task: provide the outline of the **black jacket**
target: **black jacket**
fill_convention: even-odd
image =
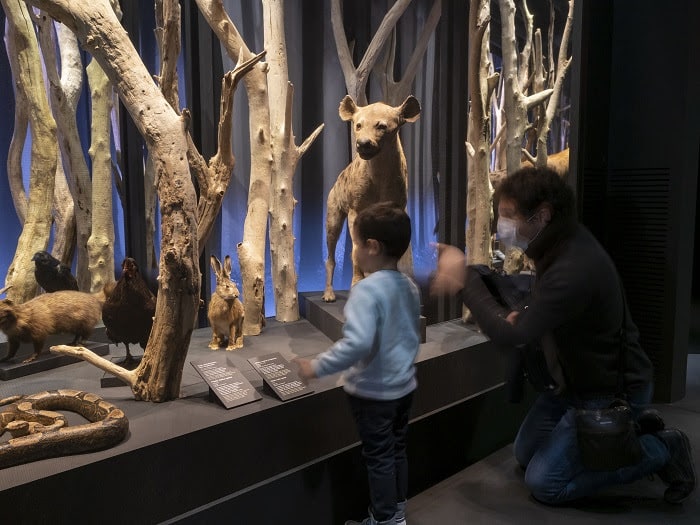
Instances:
[[[495,343],[515,346],[542,340],[546,334],[552,334],[556,347],[556,351],[566,383],[566,393],[583,398],[617,393],[620,341],[619,334],[623,318],[623,294],[614,264],[603,248],[586,228],[573,221],[551,222],[532,243],[526,252],[535,262],[537,275],[531,301],[527,309],[521,312],[514,326],[504,320],[510,310],[500,305],[487,289],[477,272],[469,271],[462,297],[483,332]],[[652,363],[639,344],[639,331],[626,310],[627,339],[624,381],[626,392],[641,390],[652,380]]]

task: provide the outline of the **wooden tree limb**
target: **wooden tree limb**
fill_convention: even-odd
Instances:
[[[527,0],[521,0],[521,13],[526,32],[523,47],[519,59],[519,66],[518,75],[520,90],[522,93],[526,93],[530,68],[530,59],[532,51],[533,30],[534,18],[527,5]]]
[[[520,151],[522,151],[523,156],[525,156],[527,161],[529,161],[533,166],[536,165],[536,158],[526,149],[524,148]]]
[[[233,70],[228,73],[229,79],[222,82],[222,93],[225,84],[227,91],[231,94],[227,101],[231,101],[239,83],[243,80],[248,73],[252,71],[256,64],[262,60],[266,55],[266,50],[244,60],[245,55],[241,52],[238,53],[239,58],[237,63]],[[232,103],[225,103],[222,95],[221,106],[221,115],[218,127],[218,152],[228,151],[231,157],[233,157],[232,146],[232,135],[233,113]]]
[[[553,0],[549,0],[549,15],[548,38],[548,73],[547,75],[548,87],[553,87],[555,75],[554,48],[554,36],[555,14]]]
[[[402,77],[399,82],[389,84],[394,88],[385,92],[385,100],[391,105],[399,105],[410,94],[418,69],[424,57],[429,42],[440,19],[442,6],[441,0],[435,0],[433,4],[407,66]],[[388,71],[393,72],[393,59],[391,67]],[[395,55],[392,49],[391,57]]]
[[[136,385],[138,380],[138,376],[135,370],[128,370],[109,360],[104,358],[84,347],[80,346],[57,345],[49,347],[52,353],[71,356],[85,361],[117,377],[123,381],[133,389]]]
[[[389,42],[387,45],[387,51],[381,55],[373,67],[373,71],[382,95],[382,100],[388,102],[388,94],[393,92],[396,87],[396,83],[393,77],[395,66],[396,42],[396,31],[393,31]]]
[[[324,124],[322,123],[313,131],[301,145],[297,149],[299,159],[305,154],[308,149],[313,143],[324,128]]]
[[[543,104],[553,93],[554,89],[547,89],[533,94],[527,97],[523,97],[522,100],[523,105],[528,109],[530,109],[540,104]]]
[[[356,78],[356,73],[351,51],[348,43],[344,28],[342,9],[342,0],[331,0],[331,23],[335,42],[341,68],[347,85],[349,80]],[[357,91],[353,86],[353,92]]]
[[[180,114],[179,102],[177,68],[177,60],[180,54],[181,44],[181,36],[180,32],[181,24],[181,10],[179,2],[175,0],[156,0],[155,4],[156,24],[155,32],[161,55],[160,74],[157,80],[164,96],[176,113]]]
[[[235,25],[231,20],[226,11],[221,0],[196,0],[196,3],[201,13],[209,25],[226,49],[228,54],[234,61],[238,60],[239,53],[247,56],[252,54],[246,44]]]
[[[378,28],[356,70],[357,77],[361,85],[366,85],[369,75],[388,39],[391,35],[398,21],[412,0],[397,0],[392,6],[384,17]]]
[[[354,65],[345,33],[343,24],[341,0],[331,0],[331,19],[334,36],[341,66],[344,75],[347,91],[356,101],[360,105],[367,105],[367,99],[365,89],[370,73],[379,59],[382,50],[390,37],[399,19],[412,0],[397,0],[384,17],[378,28],[357,68]]]
[[[218,128],[218,143],[217,152],[207,164],[201,156],[188,133],[188,157],[192,160],[190,164],[200,183],[200,196],[198,204],[198,233],[199,245],[201,254],[213,228],[216,218],[220,212],[223,199],[228,188],[235,163],[232,147],[233,113],[233,99],[236,88],[240,82],[255,66],[266,55],[264,51],[247,60],[243,60],[243,53],[239,54],[239,60],[235,68],[224,75],[222,82],[220,105],[220,114]]]

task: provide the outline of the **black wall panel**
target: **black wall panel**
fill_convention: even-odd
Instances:
[[[700,52],[699,40],[692,24],[700,18],[698,3],[691,0],[675,2],[671,5],[650,0],[619,0],[612,2],[589,0],[583,3],[580,76],[580,132],[578,163],[579,208],[581,217],[611,253],[625,284],[633,317],[640,329],[642,343],[656,367],[656,400],[673,401],[684,397],[688,346],[690,299],[700,136],[700,126],[697,120],[700,91],[697,69],[691,62]]]

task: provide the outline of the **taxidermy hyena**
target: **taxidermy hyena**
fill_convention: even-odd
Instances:
[[[400,106],[394,107],[380,102],[358,107],[352,97],[347,94],[340,103],[339,114],[343,121],[351,121],[356,140],[355,145],[357,154],[351,163],[342,171],[328,195],[326,218],[326,240],[328,252],[326,263],[326,283],[323,300],[327,302],[336,301],[332,283],[335,266],[335,249],[346,218],[353,244],[352,262],[353,266],[352,285],[364,277],[356,262],[353,224],[358,212],[370,205],[378,202],[391,201],[404,210],[407,202],[407,166],[398,131],[405,122],[414,122],[419,118],[421,107],[415,96],[408,96]],[[400,263],[402,269],[411,271],[412,262],[410,246]]]
[[[96,295],[71,290],[42,294],[22,304],[16,304],[8,299],[0,300],[0,328],[7,336],[9,344],[9,352],[1,361],[13,359],[21,342],[32,342],[35,353],[23,362],[34,361],[41,354],[45,342],[49,335],[64,333],[74,334],[74,338],[70,344],[73,345],[81,342],[89,336],[101,318],[101,303]],[[8,287],[0,291],[5,291]]]

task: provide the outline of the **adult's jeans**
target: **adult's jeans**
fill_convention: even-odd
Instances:
[[[372,516],[377,522],[393,519],[397,509],[397,503],[407,499],[408,479],[408,465],[406,451],[406,438],[410,408],[412,402],[413,392],[399,399],[386,401],[370,400],[348,395],[351,408],[362,443],[362,451],[368,475]]]
[[[667,447],[659,438],[650,434],[640,436],[642,458],[638,464],[612,471],[591,471],[584,468],[581,462],[577,439],[575,419],[576,408],[571,401],[547,391],[539,395],[523,422],[515,439],[514,448],[516,460],[525,469],[525,482],[535,498],[543,503],[554,504],[564,503],[588,496],[606,487],[631,482],[656,472],[665,466],[670,457]],[[628,400],[635,416],[647,407],[651,399],[652,388],[650,384],[645,391],[630,396]],[[575,403],[580,408],[591,409],[608,407],[613,397],[601,397],[595,399],[585,400]]]

